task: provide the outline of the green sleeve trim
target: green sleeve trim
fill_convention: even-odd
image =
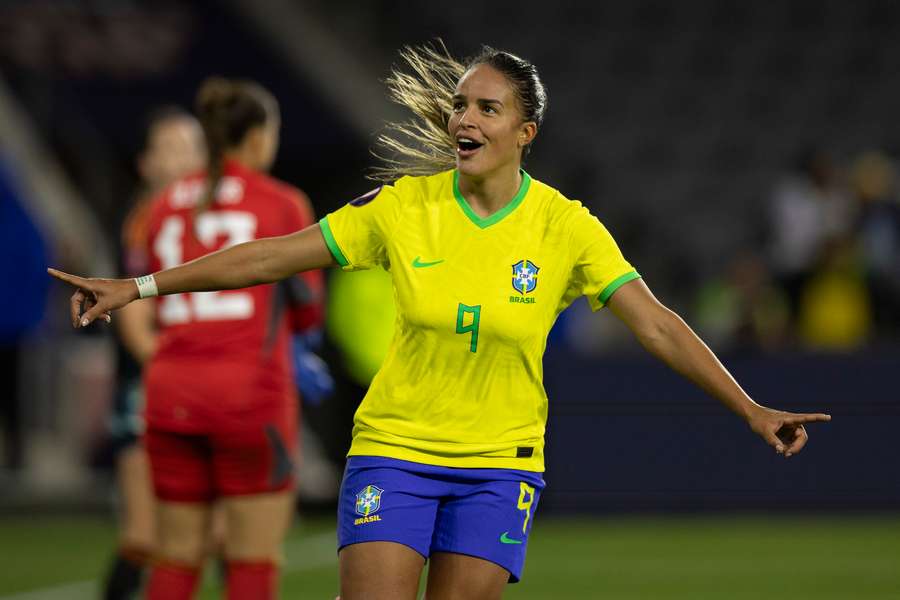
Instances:
[[[624,284],[639,278],[642,276],[636,271],[632,271],[620,276],[607,285],[605,289],[599,294],[598,299],[601,305],[605,305],[609,298]]]
[[[529,174],[520,168],[522,179],[519,190],[509,203],[493,214],[487,217],[481,217],[475,213],[462,194],[459,188],[459,171],[454,169],[453,176],[453,191],[455,199],[466,216],[476,225],[480,228],[484,229],[502,220],[520,205],[525,197],[531,185],[531,178]]]
[[[341,250],[334,237],[326,216],[321,219],[319,225],[328,248],[340,266],[345,267],[350,264]]]

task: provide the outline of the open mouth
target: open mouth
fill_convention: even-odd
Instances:
[[[470,156],[477,152],[484,144],[468,138],[457,138],[457,148],[458,154],[462,157]]]

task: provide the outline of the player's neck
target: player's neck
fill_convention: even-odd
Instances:
[[[520,171],[517,166],[514,170],[506,170],[486,176],[477,178],[464,176],[460,174],[458,183],[460,192],[466,200],[472,210],[480,217],[488,217],[505,207],[515,196],[519,190],[522,180]]]
[[[224,155],[224,159],[236,162],[246,169],[257,171],[261,169],[258,163],[259,161],[257,153],[246,145],[242,145],[227,151]]]

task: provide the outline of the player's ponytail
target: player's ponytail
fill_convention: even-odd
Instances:
[[[458,80],[470,69],[479,64],[488,64],[505,75],[514,90],[524,122],[534,121],[540,128],[547,108],[547,92],[534,65],[516,55],[484,46],[479,54],[464,63],[456,61],[439,38],[434,45],[428,44],[415,47],[406,46],[399,52],[408,71],[401,67],[394,67],[386,81],[390,98],[413,112],[414,117],[406,121],[388,123],[385,132],[378,137],[373,153],[383,164],[372,169],[369,175],[371,179],[388,182],[406,175],[430,175],[454,168],[456,164],[455,143],[447,128],[452,111],[452,100]],[[523,150],[523,157],[530,149],[530,145]]]
[[[406,46],[399,53],[409,71],[395,65],[386,81],[390,99],[408,108],[415,116],[406,121],[388,123],[385,132],[379,135],[373,153],[384,165],[372,168],[369,178],[387,182],[407,175],[429,175],[455,167],[455,143],[448,130],[448,123],[452,108],[452,99],[458,79],[465,73],[465,66],[450,55],[442,41],[438,40],[437,45]]]
[[[207,185],[205,192],[194,212],[198,214],[208,209],[213,202],[223,175],[225,153],[242,143],[246,135],[252,128],[264,125],[271,119],[278,117],[278,105],[273,96],[266,90],[254,82],[242,80],[231,80],[220,77],[210,77],[203,82],[196,96],[195,109],[205,135],[209,158]]]

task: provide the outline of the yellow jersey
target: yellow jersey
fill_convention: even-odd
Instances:
[[[394,334],[384,362],[355,415],[350,455],[381,456],[441,466],[472,468],[504,468],[543,472],[543,440],[548,409],[542,362],[547,336],[558,315],[581,294],[587,297],[593,310],[599,310],[620,285],[639,277],[602,224],[583,206],[523,172],[519,192],[506,206],[487,218],[475,214],[459,190],[457,170],[424,177],[405,177],[362,196],[319,221],[328,248],[344,270],[382,267],[391,273],[397,315]]]

